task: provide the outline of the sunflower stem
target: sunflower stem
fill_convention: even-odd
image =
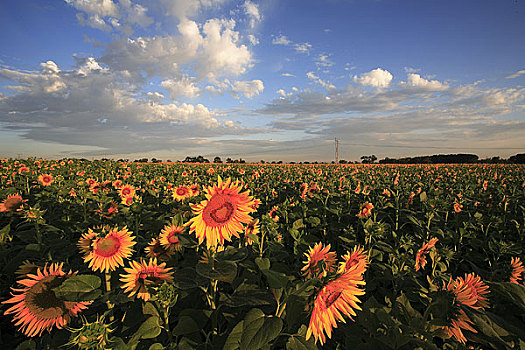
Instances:
[[[105,279],[106,289],[107,293],[110,293],[111,289],[111,272],[106,272],[105,275]],[[112,310],[114,305],[111,302],[108,297],[108,299],[106,302],[108,309],[108,310]],[[114,316],[115,315],[111,314],[109,319],[111,323],[112,322],[114,321]]]

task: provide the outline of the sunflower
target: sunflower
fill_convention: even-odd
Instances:
[[[197,204],[191,206],[193,212],[196,216],[189,220],[185,225],[190,226],[190,232],[195,232],[200,244],[206,239],[206,243],[208,248],[224,244],[224,240],[231,241],[231,236],[234,235],[238,237],[238,233],[243,230],[242,223],[246,224],[253,220],[249,214],[256,210],[252,209],[253,199],[249,194],[249,190],[241,192],[243,186],[237,181],[232,184],[230,178],[224,183],[219,175],[217,186],[210,186],[204,190],[206,199]]]
[[[512,283],[519,284],[519,283],[523,278],[523,274],[525,273],[525,269],[519,257],[515,257],[511,258],[511,267],[512,269],[510,278],[510,282]]]
[[[183,201],[187,198],[193,197],[192,196],[192,190],[188,187],[184,186],[180,186],[175,188],[174,187],[172,194],[173,199],[177,200],[178,201]]]
[[[352,269],[329,282],[319,291],[315,298],[312,312],[306,336],[307,341],[313,334],[315,342],[320,341],[323,345],[326,341],[326,336],[331,339],[332,328],[337,328],[337,321],[346,322],[343,316],[344,315],[352,319],[352,316],[356,316],[355,310],[361,310],[357,303],[361,301],[357,297],[364,295],[365,291],[359,287],[366,284],[363,279],[363,275],[359,269]]]
[[[160,239],[158,238],[153,238],[152,240],[145,249],[146,255],[149,258],[158,258],[161,260],[168,260],[170,255],[173,253],[169,251],[162,245],[161,246]]]
[[[123,288],[125,293],[129,293],[130,297],[136,294],[138,298],[148,301],[151,297],[151,295],[146,288],[149,286],[159,286],[165,281],[170,281],[173,279],[172,275],[171,268],[165,268],[166,263],[157,264],[157,259],[150,259],[148,264],[144,261],[138,262],[132,261],[129,268],[125,268],[126,274],[120,274],[120,281],[124,283],[120,288]]]
[[[132,197],[134,196],[136,191],[135,187],[134,187],[130,185],[123,185],[117,190],[119,191],[119,195],[123,198]]]
[[[364,252],[364,248],[360,246],[355,246],[352,252],[348,252],[347,254],[343,256],[344,261],[340,263],[338,272],[341,273],[347,272],[355,266],[357,266],[356,269],[359,269],[363,274],[369,264],[368,257]]]
[[[182,250],[182,246],[179,241],[178,236],[184,232],[184,226],[169,225],[165,225],[160,234],[159,239],[161,245],[166,249],[172,252],[174,251],[178,251]]]
[[[48,174],[43,174],[38,176],[38,180],[41,185],[46,186],[50,185],[54,180],[52,175]]]
[[[83,235],[77,244],[82,252],[86,254],[84,257],[84,262],[89,262],[89,267],[95,271],[99,270],[107,272],[113,271],[118,267],[124,264],[123,259],[131,257],[132,251],[131,247],[136,244],[131,234],[126,227],[120,230],[116,226],[115,228],[103,227],[101,232],[97,233],[89,229],[87,233]]]
[[[256,220],[252,220],[245,228],[245,235],[251,234],[252,235],[257,235],[260,233],[259,220],[260,219],[254,219]],[[252,239],[248,237],[246,237],[246,243],[247,245],[251,245],[252,243]]]
[[[324,247],[322,243],[318,243],[304,255],[308,258],[304,262],[305,266],[301,270],[306,279],[326,277],[328,273],[333,271],[335,267],[336,252],[330,252],[330,244]]]
[[[428,243],[424,243],[417,253],[416,257],[415,270],[417,271],[422,268],[425,268],[427,262],[426,259],[426,255],[435,245],[438,241],[438,238],[432,238]]]
[[[38,268],[36,274],[27,274],[25,279],[18,280],[18,284],[23,288],[11,288],[14,292],[18,292],[21,294],[12,294],[12,298],[2,302],[4,304],[10,303],[15,304],[4,312],[4,314],[14,314],[13,322],[15,326],[19,326],[19,330],[29,337],[40,336],[45,329],[49,331],[55,326],[60,329],[70,322],[71,317],[76,317],[80,311],[87,308],[92,302],[68,302],[57,297],[52,289],[59,286],[68,278],[76,274],[71,271],[65,273],[62,269],[63,263],[56,263],[42,269]]]
[[[448,325],[442,327],[446,337],[449,338],[453,337],[458,341],[465,344],[467,340],[462,330],[467,330],[476,333],[478,332],[472,327],[473,323],[467,315],[465,309],[471,308],[479,310],[483,310],[489,307],[488,300],[485,296],[489,293],[488,286],[484,284],[480,277],[472,273],[465,275],[465,279],[460,277],[455,280],[443,285],[441,295],[445,295],[448,300],[448,306],[437,310],[438,313],[445,309]]]
[[[0,204],[0,212],[6,212],[17,213],[23,210],[23,206],[27,201],[28,200],[23,200],[20,194],[11,194],[13,195],[8,195],[8,197],[1,203]]]
[[[357,217],[362,219],[367,217],[371,215],[371,211],[374,207],[371,203],[367,202],[365,204],[361,205],[360,210],[360,212],[356,215]]]

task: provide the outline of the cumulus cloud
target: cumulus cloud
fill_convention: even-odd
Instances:
[[[276,37],[272,40],[272,44],[277,45],[286,45],[284,46],[291,44],[291,42],[287,37],[283,35],[278,35],[280,36]]]
[[[296,76],[290,73],[282,73],[281,76],[286,77],[294,77]]]
[[[330,67],[334,65],[334,62],[330,60],[328,55],[324,55],[320,54],[315,58],[315,62],[318,67],[326,67],[324,68]]]
[[[393,78],[392,74],[389,71],[378,68],[369,72],[358,75],[360,76],[354,75],[353,81],[360,84],[364,86],[370,86],[377,87],[381,88],[388,87]]]
[[[419,74],[409,73],[407,78],[407,82],[401,82],[400,85],[405,86],[409,88],[416,88],[425,90],[430,91],[442,91],[448,89],[448,85],[440,82],[436,80],[429,80],[422,78]]]
[[[174,16],[182,20],[187,18],[191,18],[200,12],[200,11],[212,8],[217,7],[227,0],[161,0],[161,3],[167,14]]]
[[[251,29],[255,28],[256,24],[261,21],[261,16],[260,14],[258,5],[248,0],[243,5],[244,10],[249,19],[249,25]]]
[[[187,76],[183,76],[183,77],[177,80],[171,79],[165,80],[161,82],[161,86],[165,88],[169,93],[171,98],[175,100],[181,96],[185,96],[190,98],[194,98],[199,96],[200,89],[195,85],[193,80]]]
[[[261,93],[264,89],[264,83],[260,80],[254,80],[250,81],[237,81],[232,83],[231,86],[234,97],[240,95],[238,94],[243,94],[246,98],[251,98]]]
[[[100,17],[112,16],[118,18],[119,16],[118,5],[111,0],[66,0],[64,1],[79,10],[91,15],[96,15]]]

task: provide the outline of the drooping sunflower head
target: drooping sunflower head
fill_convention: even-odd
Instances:
[[[249,194],[249,190],[242,192],[243,186],[237,182],[232,183],[230,178],[224,183],[219,176],[217,185],[208,187],[204,190],[206,199],[199,203],[191,206],[195,216],[186,225],[190,226],[190,232],[195,232],[200,244],[206,239],[207,248],[223,245],[225,240],[230,242],[232,235],[239,237],[238,233],[243,231],[243,224],[247,224],[253,219],[249,214],[256,210],[252,207],[254,202],[253,198]]]
[[[339,266],[338,273],[343,273],[348,271],[353,268],[359,270],[363,274],[369,264],[368,257],[365,252],[363,247],[357,245],[352,251],[343,256],[343,262],[341,262]]]
[[[130,297],[135,295],[139,298],[148,301],[151,297],[150,291],[148,291],[148,288],[154,287],[162,285],[164,281],[170,281],[173,279],[172,275],[171,268],[166,268],[166,263],[157,264],[157,259],[150,259],[148,263],[144,261],[139,262],[135,261],[132,261],[129,268],[125,268],[126,273],[120,275],[120,281],[124,283],[121,287],[123,288],[125,293],[129,293]]]
[[[101,232],[92,231],[82,237],[78,244],[81,250],[86,248],[89,242],[91,242],[89,249],[85,250],[84,262],[89,262],[89,267],[95,271],[99,270],[103,272],[113,271],[118,267],[124,265],[124,259],[130,257],[133,251],[132,248],[136,243],[127,228],[118,229],[118,227],[110,228],[104,227]]]
[[[178,251],[182,250],[182,245],[179,240],[178,236],[183,234],[185,228],[183,226],[171,225],[165,225],[161,232],[159,239],[161,245],[166,249],[172,252],[174,251]]]
[[[315,298],[306,337],[307,341],[313,334],[315,342],[320,341],[323,345],[326,341],[326,337],[331,338],[332,332],[332,328],[337,328],[337,321],[345,322],[344,316],[351,318],[356,315],[356,310],[361,310],[357,303],[361,302],[358,297],[364,295],[365,291],[361,288],[366,284],[363,278],[363,274],[357,269],[350,269],[349,271],[342,274],[327,283],[317,294]]]
[[[520,257],[512,257],[511,260],[510,268],[511,268],[509,280],[510,282],[515,284],[519,284],[520,281],[523,280],[523,276],[525,275],[525,269],[521,260]]]
[[[326,277],[327,275],[335,270],[336,252],[330,252],[330,244],[325,246],[321,243],[317,243],[315,246],[310,248],[308,252],[305,253],[307,260],[304,261],[304,266],[301,270],[306,279]]]
[[[172,252],[167,249],[160,243],[160,239],[158,238],[153,238],[146,248],[145,247],[146,256],[149,258],[157,258],[160,260],[168,260],[169,258],[172,254]]]
[[[2,302],[4,304],[15,304],[5,311],[4,314],[14,314],[13,321],[20,331],[30,337],[39,336],[45,330],[50,331],[53,327],[62,328],[70,321],[71,317],[76,317],[79,312],[87,307],[92,302],[71,302],[60,299],[55,294],[53,289],[61,285],[63,281],[76,274],[71,271],[65,273],[62,269],[63,263],[58,264],[51,264],[49,268],[46,265],[42,270],[39,268],[36,274],[27,274],[24,279],[17,281],[21,288],[16,288],[12,287],[13,292],[18,292],[19,294],[12,293],[12,298]]]
[[[25,203],[27,202],[27,200],[23,200],[20,194],[11,194],[13,195],[8,195],[8,197],[1,203],[0,204],[0,212],[18,213],[22,211]]]
[[[487,296],[489,293],[489,287],[481,280],[480,276],[473,273],[465,274],[465,278],[458,277],[449,288],[455,293],[459,302],[474,309],[484,309],[489,307],[489,302]]]
[[[428,243],[424,243],[417,253],[416,256],[415,270],[417,271],[420,269],[425,268],[427,262],[426,258],[426,254],[433,248],[438,241],[438,238],[432,238]]]
[[[256,220],[252,220],[245,228],[245,235],[258,235],[260,231],[259,223],[259,219],[254,219]],[[246,237],[246,243],[247,245],[251,245],[253,243],[251,238],[250,237]]]

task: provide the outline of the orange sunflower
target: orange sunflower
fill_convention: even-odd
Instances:
[[[82,236],[77,244],[81,251],[86,254],[84,257],[84,262],[89,262],[89,267],[95,271],[99,270],[103,272],[113,271],[118,267],[124,264],[123,259],[131,257],[132,251],[131,247],[136,244],[131,234],[126,227],[120,230],[116,226],[115,228],[103,227],[101,232],[96,232],[90,229]]]
[[[121,185],[121,187],[117,190],[119,191],[119,195],[123,198],[132,197],[135,195],[136,189],[136,188],[130,185]]]
[[[165,225],[160,234],[159,238],[160,244],[167,250],[172,251],[178,251],[182,250],[182,246],[179,241],[178,236],[184,232],[184,226],[169,225]]]
[[[310,320],[306,336],[307,341],[313,334],[315,342],[320,341],[323,345],[326,341],[326,336],[331,339],[332,328],[337,328],[337,321],[346,322],[343,316],[344,315],[352,319],[352,316],[356,316],[355,310],[361,310],[357,303],[361,301],[357,297],[364,295],[365,291],[359,287],[366,284],[363,278],[363,274],[361,269],[352,269],[326,284],[316,295]]]
[[[43,174],[38,176],[38,180],[41,185],[46,186],[50,185],[54,180],[52,175],[48,174]]]
[[[480,277],[472,273],[465,275],[465,279],[460,277],[453,281],[451,280],[447,285],[443,285],[443,290],[449,293],[449,298],[451,302],[451,314],[447,316],[449,324],[442,328],[447,338],[453,337],[458,341],[465,344],[467,340],[462,330],[467,330],[476,333],[478,332],[472,327],[473,323],[463,309],[470,307],[475,309],[482,310],[489,307],[488,300],[485,296],[489,293],[488,286],[484,284]]]
[[[172,255],[172,252],[168,251],[162,244],[161,246],[160,239],[158,238],[153,238],[152,240],[145,249],[146,255],[149,258],[158,258],[161,260],[168,260],[170,255]]]
[[[511,267],[512,269],[510,278],[510,282],[512,283],[519,284],[519,283],[523,278],[524,272],[525,274],[525,269],[522,262],[521,261],[520,257],[515,257],[511,258]]]
[[[317,243],[312,249],[312,246],[306,254],[307,260],[303,262],[305,265],[301,270],[306,279],[326,277],[328,273],[335,270],[335,266],[336,252],[330,252],[330,244],[324,247],[322,243]]]
[[[120,288],[123,288],[125,293],[129,293],[130,298],[136,294],[138,298],[148,301],[151,297],[151,295],[147,289],[148,287],[161,285],[165,281],[170,281],[173,279],[172,275],[171,268],[165,268],[166,263],[157,264],[157,259],[150,259],[148,264],[144,261],[138,262],[132,261],[129,268],[125,268],[126,274],[120,274],[120,281],[124,283]]]
[[[343,256],[344,261],[340,263],[338,272],[341,273],[347,272],[355,266],[357,266],[356,269],[360,269],[364,274],[364,270],[368,267],[369,262],[368,257],[364,252],[364,248],[360,246],[355,246],[352,252],[348,252],[347,254]]]
[[[427,262],[426,259],[426,255],[435,245],[438,241],[438,238],[432,238],[428,243],[424,243],[417,253],[416,257],[415,270],[417,271],[422,268],[425,268]]]
[[[371,203],[367,202],[365,204],[361,205],[360,210],[360,212],[356,215],[357,217],[362,219],[367,217],[371,215],[372,214],[371,211],[374,207]]]
[[[245,235],[249,234],[254,235],[260,234],[259,219],[254,219],[256,220],[252,220],[245,228]],[[253,243],[251,238],[247,237],[246,238],[246,243],[247,245],[251,245]]]
[[[15,326],[19,326],[19,330],[29,337],[40,336],[44,330],[50,331],[55,326],[60,329],[70,322],[71,317],[76,317],[80,311],[87,308],[92,302],[71,302],[63,300],[57,297],[52,289],[58,287],[66,279],[76,274],[71,271],[65,273],[62,269],[63,263],[56,263],[42,269],[38,268],[36,274],[27,274],[25,279],[18,280],[18,284],[23,288],[10,288],[15,292],[21,293],[17,294],[12,293],[12,298],[1,302],[4,304],[15,304],[4,312],[4,314],[14,314],[13,320]]]
[[[192,196],[192,190],[188,187],[184,186],[180,186],[175,188],[174,187],[172,194],[173,199],[177,200],[178,201],[183,201],[187,198],[193,197]]]
[[[11,194],[13,195],[8,195],[8,197],[1,203],[0,204],[0,212],[6,212],[17,213],[23,210],[23,206],[27,201],[28,200],[23,200],[20,194]]]
[[[206,239],[206,243],[208,248],[224,244],[224,240],[231,241],[232,234],[239,237],[238,233],[243,231],[243,224],[247,224],[253,219],[249,214],[255,211],[252,207],[254,200],[249,194],[249,190],[241,192],[243,186],[237,181],[233,184],[230,178],[224,183],[219,175],[217,185],[208,187],[204,190],[206,199],[197,204],[193,204],[191,207],[195,216],[185,225],[190,226],[190,232],[195,232],[200,244]]]

